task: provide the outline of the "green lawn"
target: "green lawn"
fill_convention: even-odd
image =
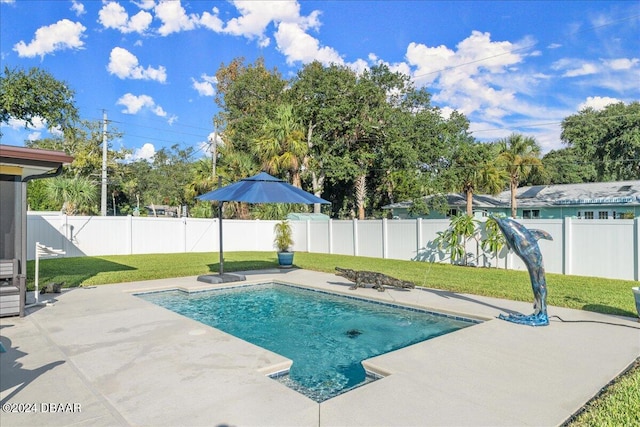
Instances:
[[[532,301],[532,293],[528,274],[523,271],[454,266],[447,264],[432,264],[424,262],[390,260],[350,256],[302,253],[295,254],[295,265],[301,268],[318,271],[333,272],[336,266],[356,269],[377,271],[430,288],[523,301]],[[40,283],[65,282],[68,287],[83,286],[197,275],[218,271],[218,253],[181,253],[177,254],[159,254],[45,259],[40,261]],[[638,282],[588,277],[547,274],[548,290],[548,304],[558,306],[632,317],[636,315],[631,287],[636,286]],[[272,268],[278,266],[275,252],[225,252],[225,272],[255,269]],[[33,288],[34,262],[28,262],[29,286]]]
[[[387,260],[374,258],[304,253],[295,253],[295,266],[309,270],[333,272],[336,266],[361,270],[377,271],[402,279],[412,281],[417,285],[436,289],[523,301],[532,301],[532,292],[527,272],[457,266],[410,261]],[[200,275],[218,271],[218,253],[188,253],[44,259],[40,261],[40,287],[52,282],[65,282],[66,287],[73,287],[176,277]],[[547,274],[548,290],[548,304],[558,306],[631,317],[637,316],[631,287],[638,286],[637,282],[620,280]],[[568,424],[572,426],[613,426],[640,425],[640,363],[636,362],[635,366],[619,378],[598,397],[585,406],[584,411]],[[225,252],[225,272],[271,268],[277,267],[277,258],[273,252]],[[33,288],[34,262],[28,262],[29,289]]]

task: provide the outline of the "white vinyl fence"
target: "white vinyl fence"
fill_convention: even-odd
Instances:
[[[66,257],[156,253],[215,252],[219,250],[218,219],[126,217],[70,216],[30,212],[28,216],[28,259],[35,259],[35,242],[66,251]],[[640,234],[639,220],[587,220],[567,218],[543,220],[518,220],[528,228],[545,230],[553,237],[553,241],[540,240],[539,244],[542,251],[546,272],[632,280],[639,280],[640,252],[639,248]],[[418,261],[451,262],[432,244],[438,232],[448,228],[449,220],[385,220],[369,220],[291,221],[294,234],[294,250],[299,251]],[[273,228],[276,221],[246,220],[223,220],[223,251],[273,251]],[[474,241],[467,245],[467,250],[478,265],[520,270],[527,270],[521,260],[505,248],[497,255],[483,252]]]

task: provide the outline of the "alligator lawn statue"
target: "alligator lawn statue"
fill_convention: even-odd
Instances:
[[[500,313],[499,318],[511,322],[533,326],[543,326],[549,324],[546,301],[547,291],[546,280],[541,251],[537,242],[538,239],[543,239],[552,240],[552,237],[545,231],[532,229],[531,231],[519,223],[510,219],[491,216],[496,222],[505,237],[508,247],[514,251],[524,262],[528,270],[534,296],[534,313],[530,315],[512,314],[505,316]]]
[[[366,284],[373,284],[373,288],[382,293],[385,285],[403,289],[415,288],[415,284],[408,281],[403,281],[399,279],[391,277],[381,273],[369,271],[359,271],[337,267],[336,266],[337,275],[344,277],[350,281],[354,282],[354,285],[349,288],[352,289],[356,289],[359,287],[365,287]]]

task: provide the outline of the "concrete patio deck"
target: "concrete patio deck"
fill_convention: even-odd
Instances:
[[[640,325],[636,320],[550,306],[551,324],[546,327],[521,326],[496,319],[497,314],[513,312],[530,313],[532,304],[425,289],[406,291],[390,289],[382,293],[369,289],[347,290],[350,284],[339,276],[302,270],[247,272],[247,282],[279,281],[426,308],[486,320],[480,324],[365,361],[367,367],[388,376],[319,404],[265,376],[291,363],[283,357],[132,296],[132,292],[173,288],[200,289],[226,285],[205,285],[191,277],[74,289],[58,294],[48,306],[30,309],[26,318],[0,318],[0,340],[8,352],[0,354],[0,425],[5,426],[217,425],[222,426],[462,426],[560,425],[640,356]]]

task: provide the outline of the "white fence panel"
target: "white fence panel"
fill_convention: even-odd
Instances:
[[[186,252],[210,252],[218,250],[219,242],[219,233],[217,220],[193,218],[188,218],[186,221]]]
[[[161,218],[161,219],[150,217],[132,217],[131,250],[132,254],[159,253],[168,253],[183,252],[184,248],[184,238],[183,234],[184,226],[183,222],[181,218]]]
[[[66,221],[69,235],[69,239],[72,245],[72,252],[67,256],[73,256],[73,249],[77,249],[86,255],[91,256],[101,255],[105,253],[116,255],[123,255],[128,253],[128,243],[129,237],[126,232],[128,219],[127,217],[72,216],[71,216],[67,216]]]
[[[562,219],[534,220],[523,220],[517,220],[529,229],[537,229],[545,231],[551,235],[554,240],[539,239],[538,244],[542,254],[544,267],[546,272],[563,274],[563,258],[564,244],[563,235],[564,223]],[[513,252],[509,252],[507,263],[507,268],[517,270],[526,270],[526,267],[522,260]],[[503,251],[502,260],[506,251]],[[498,265],[504,265],[503,262]]]
[[[332,233],[331,237],[332,245],[332,254],[355,255],[354,236],[354,221],[344,220],[332,220]]]
[[[637,242],[634,242],[634,220],[572,220],[571,227],[571,257],[572,261],[570,274],[598,277],[605,277],[623,279],[633,278],[637,268]]]
[[[358,256],[381,258],[385,257],[384,256],[382,225],[383,224],[381,220],[369,220],[365,221],[354,221],[354,224],[357,228],[357,250]]]
[[[393,259],[406,260],[415,259],[418,254],[418,222],[414,220],[394,220],[386,221],[386,226],[387,258]]]
[[[40,242],[46,246],[58,249],[63,249],[66,241],[65,237],[63,224],[61,220],[62,216],[58,215],[52,216],[28,215],[27,220],[27,259],[31,260],[35,259],[35,243]]]
[[[309,237],[307,227],[307,221],[303,220],[299,220],[297,221],[289,221],[291,225],[292,229],[292,235],[294,243],[292,249],[295,251],[307,251]],[[278,222],[274,221],[271,227],[272,233],[273,234],[273,226]],[[272,249],[274,249],[273,242],[273,236],[272,234]]]
[[[218,219],[65,216],[60,214],[29,213],[27,220],[27,259],[35,259],[35,242],[66,251],[66,257],[155,253],[212,252],[219,250]],[[579,220],[566,218],[562,220],[520,220],[527,228],[544,230],[553,237],[553,241],[539,240],[546,272],[635,280],[639,280],[640,258],[639,248],[640,234],[639,220]],[[433,242],[439,232],[448,229],[449,220],[332,220],[328,221],[292,221],[295,251],[301,251],[423,261],[450,262],[446,254],[438,251]],[[273,251],[274,221],[223,220],[224,251]],[[496,260],[492,254],[481,253],[477,259],[478,265],[523,270],[527,268],[513,252],[503,249]],[[466,248],[476,255],[478,244],[471,241]]]
[[[308,221],[309,236],[311,237],[308,241],[308,251],[314,253],[330,253],[330,229],[331,221]]]
[[[437,233],[444,231],[449,227],[449,220],[445,219],[437,219],[435,220],[419,220],[418,232],[419,236],[419,247],[417,255],[414,259],[420,261],[441,262],[446,261],[447,255],[442,252],[437,250],[437,248],[433,242],[437,236]]]
[[[274,251],[273,242],[274,237],[273,230],[274,224],[278,221],[229,220],[224,218],[223,223],[223,246],[224,251]]]

